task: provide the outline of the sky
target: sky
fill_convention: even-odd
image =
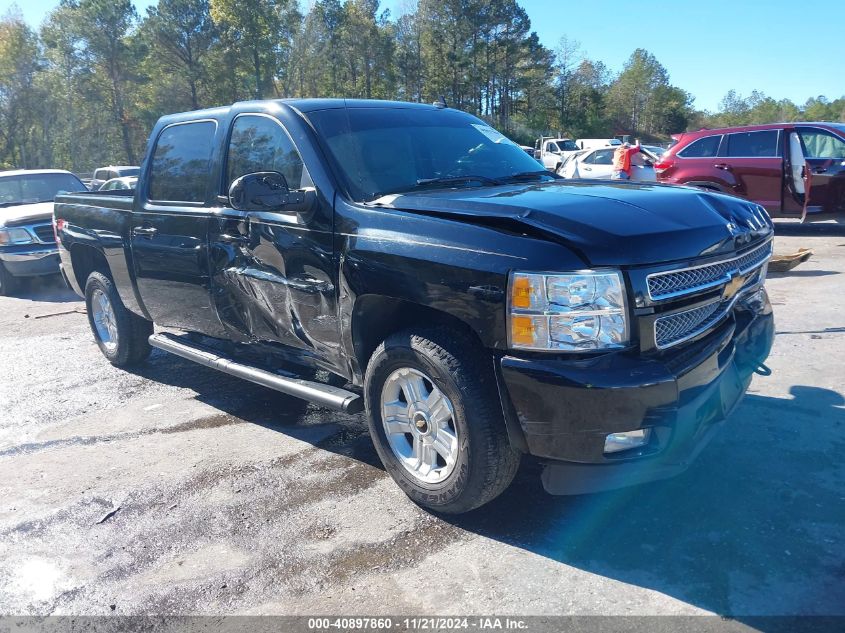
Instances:
[[[810,97],[824,95],[831,99],[845,96],[845,73],[841,66],[845,36],[845,2],[823,2],[816,10],[804,12],[802,3],[791,0],[680,0],[636,2],[617,0],[519,0],[531,19],[532,27],[546,46],[554,49],[562,36],[577,40],[586,56],[604,62],[612,72],[620,72],[634,48],[644,48],[653,54],[668,71],[671,83],[693,94],[695,108],[714,111],[730,88],[746,96],[756,89],[776,99],[788,98],[801,105]],[[58,0],[16,0],[26,19],[35,28],[56,4]],[[413,0],[382,0],[382,7],[389,9],[395,18]],[[141,15],[153,0],[134,0]],[[0,16],[12,6],[11,0],[0,0]],[[309,0],[300,0],[305,7]]]

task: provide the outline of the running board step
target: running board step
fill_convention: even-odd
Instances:
[[[149,336],[149,343],[154,347],[219,371],[269,388],[289,395],[307,400],[323,406],[348,413],[357,413],[363,411],[363,400],[360,395],[350,391],[317,382],[285,377],[256,367],[237,362],[210,349],[196,344],[186,342],[179,337],[166,333],[160,333]]]

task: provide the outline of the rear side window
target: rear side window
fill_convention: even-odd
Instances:
[[[727,156],[732,157],[774,157],[778,156],[778,143],[777,145],[778,134],[778,130],[768,130],[764,131],[759,131],[729,134],[727,145]]]
[[[159,201],[201,203],[205,201],[209,179],[210,161],[216,127],[216,123],[212,121],[200,121],[189,123],[172,125],[164,129],[158,139],[153,153],[150,174],[149,199]]]
[[[678,156],[685,158],[693,158],[716,157],[721,139],[721,135],[715,136],[709,136],[697,139],[677,153]]]

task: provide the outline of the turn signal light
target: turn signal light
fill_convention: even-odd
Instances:
[[[531,298],[532,290],[529,278],[525,277],[518,277],[514,279],[512,287],[512,306],[519,308],[531,308]]]

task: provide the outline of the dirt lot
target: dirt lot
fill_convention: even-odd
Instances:
[[[845,230],[841,227],[780,227],[776,253],[812,246],[816,256],[787,275],[773,275],[767,286],[775,306],[778,333],[770,362],[772,377],[756,377],[743,404],[689,472],[668,482],[580,498],[552,498],[541,491],[535,467],[524,466],[511,489],[499,500],[471,515],[446,521],[433,517],[410,503],[381,469],[360,418],[299,405],[285,397],[158,352],[134,374],[111,368],[92,342],[81,301],[56,284],[38,283],[23,298],[0,298],[0,614],[240,613],[245,614],[599,614],[845,614],[845,276]]]

